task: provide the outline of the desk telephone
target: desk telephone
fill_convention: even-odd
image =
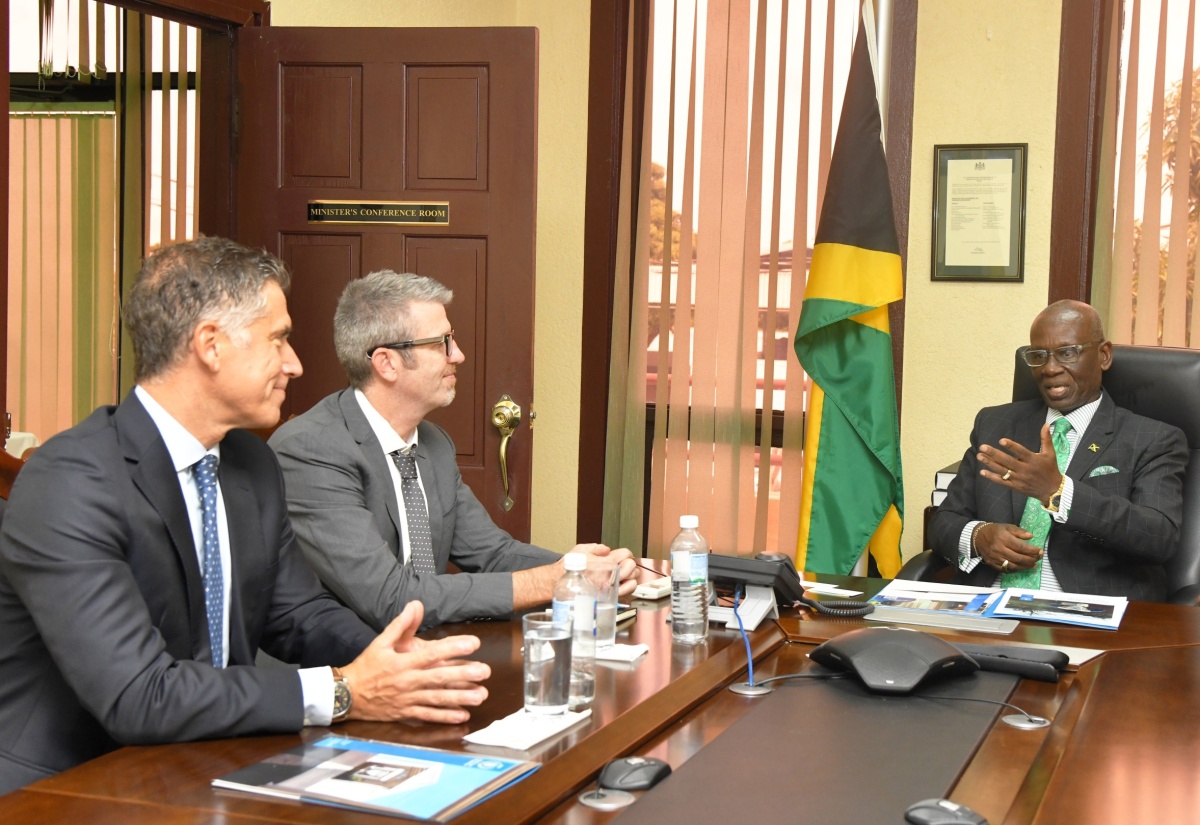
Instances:
[[[863,616],[873,611],[873,606],[859,601],[816,601],[807,597],[800,583],[800,577],[791,558],[785,555],[764,553],[752,558],[724,555],[712,552],[709,557],[709,575],[715,587],[759,586],[772,588],[779,604],[784,605],[802,604],[820,613],[844,616]]]

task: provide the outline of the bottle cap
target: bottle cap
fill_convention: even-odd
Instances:
[[[567,571],[582,571],[587,569],[587,556],[583,553],[571,552],[564,555],[564,566]]]
[[[680,529],[697,529],[699,524],[698,516],[694,515],[682,515],[680,518]]]

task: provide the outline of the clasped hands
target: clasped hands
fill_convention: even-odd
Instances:
[[[469,721],[468,708],[482,704],[489,693],[480,683],[492,675],[488,664],[464,659],[480,647],[479,637],[468,635],[454,636],[428,641],[415,636],[424,615],[423,605],[414,599],[355,660],[341,669],[353,694],[349,718],[371,720],[407,720],[455,724]],[[620,571],[620,595],[628,595],[636,586],[636,566],[628,548],[611,549],[601,544],[577,545],[575,550],[596,557],[604,557],[616,563]],[[546,566],[555,581],[560,574],[560,564]]]
[[[1020,444],[1007,438],[1000,439],[998,447],[982,445],[976,457],[982,467],[979,472],[982,478],[1038,500],[1045,506],[1049,499],[1060,487],[1062,480],[1050,434],[1049,424],[1042,426],[1040,451],[1032,452]],[[978,528],[973,535],[974,548],[985,563],[1005,572],[1031,568],[1041,559],[1043,548],[1028,544],[1033,535],[1017,525],[988,522]]]
[[[480,705],[488,695],[487,689],[478,684],[492,675],[488,664],[463,659],[480,648],[480,638],[470,635],[461,635],[432,640],[421,639],[415,636],[423,618],[424,609],[421,602],[415,600],[408,603],[402,611],[354,661],[341,669],[351,691],[352,699],[349,719],[389,721],[403,720],[455,724],[467,722],[470,715],[467,708]]]

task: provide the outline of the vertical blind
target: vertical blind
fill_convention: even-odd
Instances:
[[[115,394],[117,310],[116,223],[115,219],[116,137],[114,112],[89,104],[75,108],[91,111],[63,111],[71,107],[56,103],[53,110],[30,106],[10,113],[8,396],[14,430],[33,433],[40,441],[74,424],[99,404],[112,402]]]
[[[144,99],[147,103],[148,145],[147,159],[149,167],[145,176],[145,251],[166,243],[194,238],[196,233],[198,154],[199,116],[197,106],[199,85],[197,29],[147,16],[143,29],[143,65]],[[189,77],[195,77],[194,88],[189,88]]]
[[[657,0],[651,5],[640,158],[632,159],[633,131],[627,127],[621,196],[608,441],[605,487],[604,541],[642,549],[642,511],[649,512],[645,548],[649,556],[663,556],[683,513],[694,513],[715,551],[794,551],[799,513],[805,379],[791,348],[802,298],[813,234],[858,19],[858,0],[673,0]],[[647,403],[653,414],[653,431],[648,435]],[[625,124],[637,121],[627,107]]]
[[[1097,208],[1098,239],[1111,235],[1111,247],[1094,250],[1098,271],[1111,267],[1108,336],[1118,343],[1200,347],[1200,314],[1195,308],[1195,268],[1200,186],[1200,116],[1194,48],[1196,0],[1128,0],[1117,9],[1123,13],[1123,26],[1113,27],[1119,40],[1109,46],[1119,50],[1109,82],[1109,105],[1114,111],[1107,143],[1111,148],[1103,159],[1101,191],[1114,193]]]
[[[83,0],[39,0],[37,58],[41,75],[112,77],[113,102],[86,105],[59,103],[13,105],[10,114],[8,396],[14,430],[29,432],[41,441],[79,421],[99,404],[116,402],[118,396],[119,296],[150,247],[195,236],[198,159],[198,34],[193,28]],[[123,369],[127,386],[132,371]]]

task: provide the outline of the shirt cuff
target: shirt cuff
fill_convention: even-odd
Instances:
[[[1058,510],[1051,513],[1054,520],[1059,523],[1066,523],[1068,519],[1069,510],[1071,506],[1073,495],[1074,483],[1072,479],[1064,474],[1064,484]]]
[[[301,682],[302,697],[304,704],[304,725],[309,726],[327,726],[332,723],[334,699],[333,673],[331,667],[302,668],[297,671]]]
[[[959,547],[959,569],[965,572],[970,572],[982,561],[981,557],[971,555],[971,539],[977,525],[983,523],[981,519],[967,522],[960,536]]]

